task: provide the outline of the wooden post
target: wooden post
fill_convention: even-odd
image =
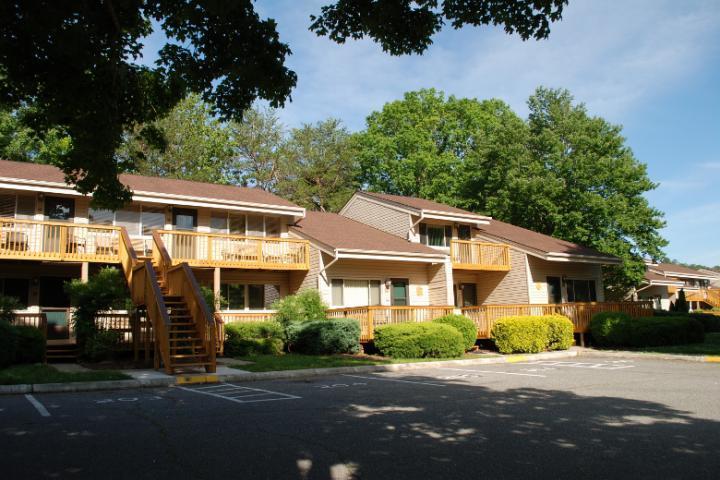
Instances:
[[[81,265],[81,280],[83,283],[87,283],[89,279],[89,262],[83,262]]]
[[[221,291],[221,268],[217,266],[214,270],[213,279],[213,290],[215,297],[215,310],[220,310],[219,298]]]

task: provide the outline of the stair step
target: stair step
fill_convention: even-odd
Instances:
[[[198,353],[200,354],[174,354],[170,355],[170,359],[174,359],[193,358],[204,357],[207,355],[203,353]]]
[[[202,340],[198,337],[189,337],[187,338],[172,338],[168,340],[171,342],[187,342],[196,341],[200,341]]]
[[[212,364],[210,363],[212,362],[193,362],[191,363],[172,363],[170,364],[171,368],[176,369],[174,368],[196,367],[204,367]]]

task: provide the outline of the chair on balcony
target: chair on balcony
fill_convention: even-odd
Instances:
[[[117,243],[113,238],[106,236],[97,236],[95,240],[95,255],[109,255],[114,256],[118,254],[118,247]]]
[[[261,259],[258,258],[258,250],[256,244],[249,242],[233,242],[226,247],[222,252],[222,259],[229,262],[237,262],[241,263],[246,262],[257,262]]]

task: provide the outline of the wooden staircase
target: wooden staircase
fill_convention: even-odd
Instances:
[[[66,343],[62,344],[50,344],[46,345],[46,361],[49,363],[76,363],[78,359],[79,353],[78,347],[76,343]]]
[[[162,270],[153,264],[154,269],[167,311],[170,320],[169,327],[167,331],[168,335],[170,367],[173,371],[183,370],[193,368],[207,368],[212,365],[209,354],[206,350],[205,342],[201,338],[187,304],[182,296],[170,295]]]

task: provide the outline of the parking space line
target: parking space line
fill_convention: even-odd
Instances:
[[[42,417],[48,417],[52,415],[49,412],[41,402],[36,399],[33,395],[29,394],[25,394],[25,398],[32,404]]]
[[[445,387],[447,385],[426,382],[405,380],[389,378],[379,377],[371,377],[354,375],[346,374],[341,375],[343,376],[357,378],[370,380],[387,381],[401,383],[419,384],[424,385],[441,387]]]
[[[303,397],[267,390],[247,387],[243,387],[231,384],[222,384],[223,389],[219,391],[215,390],[210,390],[210,387],[190,388],[191,387],[174,386],[177,388],[198,394],[210,396],[223,399],[240,404],[249,403],[273,401],[299,399]],[[275,398],[256,398],[245,400],[242,398],[251,397],[261,397],[270,395]]]
[[[439,369],[446,370],[461,371],[466,372],[477,373],[481,373],[500,374],[514,376],[522,376],[533,377],[546,378],[546,376],[537,374],[522,373],[501,371],[485,370],[464,369],[448,367],[438,367]]]

